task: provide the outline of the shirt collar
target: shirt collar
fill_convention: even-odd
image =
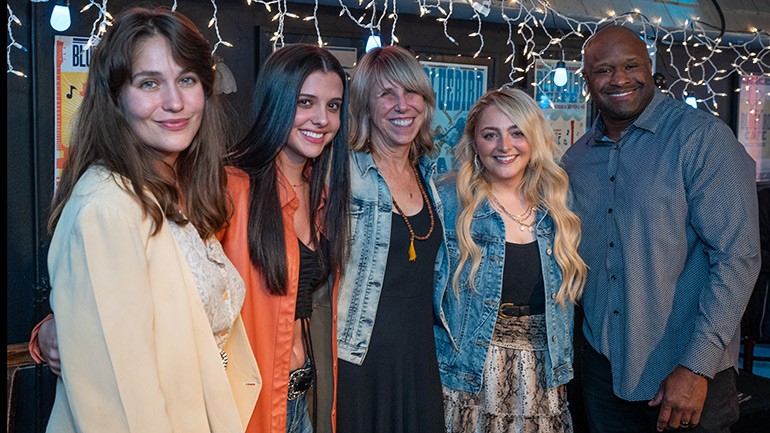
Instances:
[[[354,164],[359,174],[362,178],[366,176],[368,170],[372,169],[376,170],[376,165],[374,161],[371,153],[367,151],[352,151],[351,154],[354,160]]]
[[[292,210],[296,210],[299,206],[299,202],[294,188],[278,166],[276,164],[277,181],[279,197],[279,202],[282,209],[290,206]],[[322,211],[325,206],[328,194],[328,188],[325,188],[320,205],[319,211]],[[308,165],[305,169],[305,178],[312,179],[312,167]],[[310,184],[307,182],[303,188],[309,188]]]
[[[299,203],[295,191],[290,182],[286,177],[278,165],[276,165],[277,181],[277,185],[280,205],[282,209],[289,206],[295,211],[298,207]]]

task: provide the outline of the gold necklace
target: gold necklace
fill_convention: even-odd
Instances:
[[[416,257],[416,252],[414,246],[414,241],[415,239],[423,241],[428,239],[434,230],[434,223],[435,221],[433,212],[426,192],[418,176],[416,166],[412,166],[419,189],[425,204],[428,208],[430,220],[430,227],[426,235],[422,236],[417,236],[414,231],[408,218],[398,205],[395,199],[392,196],[392,203],[404,220],[410,233],[410,244],[408,252],[409,256],[409,261],[415,261]]]
[[[535,219],[529,224],[522,222],[527,219],[535,209],[534,206],[531,206],[526,210],[522,214],[516,215],[511,214],[497,199],[494,194],[490,193],[490,196],[495,206],[498,208],[506,215],[519,225],[520,232],[527,230],[531,233],[534,232]]]

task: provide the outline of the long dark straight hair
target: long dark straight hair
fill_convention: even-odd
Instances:
[[[278,49],[268,57],[257,78],[254,102],[254,122],[244,138],[232,148],[231,161],[250,176],[250,195],[248,233],[249,253],[252,264],[263,272],[270,294],[281,295],[287,294],[287,274],[284,230],[278,190],[276,159],[286,144],[294,123],[299,93],[307,77],[317,71],[337,73],[343,83],[343,99],[340,114],[340,129],[332,141],[315,160],[311,161],[310,204],[311,239],[319,239],[316,224],[328,181],[329,194],[324,205],[324,213],[320,229],[329,242],[318,243],[317,249],[324,270],[328,272],[341,270],[348,256],[349,222],[349,196],[350,192],[347,100],[348,96],[347,77],[340,63],[328,50],[309,44],[292,44]]]

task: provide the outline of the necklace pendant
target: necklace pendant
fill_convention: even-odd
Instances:
[[[534,232],[534,226],[530,226],[529,228],[528,226],[528,230],[530,233]]]
[[[526,227],[524,225],[520,225],[519,229],[521,230],[519,231],[525,231]]]

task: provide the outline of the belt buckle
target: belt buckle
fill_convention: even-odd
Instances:
[[[288,400],[294,400],[306,392],[314,386],[315,374],[313,364],[304,366],[290,372],[288,387]]]
[[[516,307],[517,306],[513,303],[502,303],[499,308],[498,311],[498,315],[501,317],[505,318],[509,318],[518,317],[516,316],[509,315],[505,313],[504,314],[504,309]]]

